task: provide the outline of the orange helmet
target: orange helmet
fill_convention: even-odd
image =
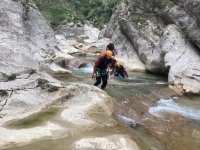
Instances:
[[[107,50],[105,53],[107,56],[112,57],[113,55],[112,51]]]

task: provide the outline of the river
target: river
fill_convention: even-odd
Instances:
[[[129,72],[129,78],[125,79],[112,77],[114,78],[109,79],[108,84],[105,90],[113,98],[115,105],[115,110],[113,115],[117,124],[113,127],[104,127],[92,128],[78,134],[72,135],[74,134],[69,135],[64,133],[62,137],[51,139],[46,138],[46,139],[35,141],[29,144],[23,144],[20,146],[16,146],[15,143],[11,143],[9,147],[3,150],[68,150],[72,149],[71,143],[80,139],[83,137],[93,138],[97,136],[103,137],[115,134],[125,134],[130,136],[138,145],[141,150],[199,150],[200,144],[200,96],[177,96],[175,92],[168,87],[167,78],[146,73],[138,72]],[[5,127],[16,129],[25,129],[39,124],[43,124],[47,119],[61,124],[67,128],[71,126],[70,123],[60,121],[58,116],[63,108],[61,107],[52,107],[47,110],[45,110],[16,122],[8,123]],[[68,82],[77,82],[86,83],[91,85],[96,81],[91,78],[93,64],[89,64],[85,67],[80,69],[71,69],[75,75],[74,77],[59,78],[64,84],[68,84]],[[96,115],[95,117],[101,122],[101,116]],[[108,119],[107,122],[114,122]]]

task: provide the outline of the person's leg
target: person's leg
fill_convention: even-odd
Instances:
[[[123,72],[120,72],[120,74],[124,79],[125,77],[125,76]]]
[[[103,83],[101,87],[101,89],[104,89],[106,87],[108,78],[108,74],[106,74],[102,76],[102,79]]]
[[[95,81],[94,86],[98,86],[101,82],[101,76],[97,76],[96,79],[96,83]]]
[[[114,72],[114,76],[118,77],[120,75],[116,72]]]

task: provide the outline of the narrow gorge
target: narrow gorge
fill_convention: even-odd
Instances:
[[[79,0],[1,0],[0,5],[0,136],[0,150],[121,150],[199,150],[200,144],[200,19],[200,0],[105,0],[101,1]],[[129,74],[129,78],[121,78],[113,77],[108,79],[108,84],[105,90],[93,86],[95,81],[92,77],[94,63],[100,53],[104,51],[110,40],[112,40],[117,51],[115,58],[125,66]]]

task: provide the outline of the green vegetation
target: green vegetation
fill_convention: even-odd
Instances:
[[[189,36],[190,30],[185,27],[181,27],[183,28],[179,28],[179,31],[184,39],[189,39]]]
[[[139,5],[144,7],[148,9],[148,8],[153,9],[158,8],[162,8],[168,6],[170,6],[172,4],[171,0],[132,0],[138,7]]]
[[[121,0],[33,0],[40,11],[47,19],[49,23],[52,27],[55,27],[63,23],[69,22],[80,23],[85,23],[85,21],[89,21],[93,23],[95,25],[99,27],[103,25],[108,22],[112,14],[115,7],[118,3]]]

